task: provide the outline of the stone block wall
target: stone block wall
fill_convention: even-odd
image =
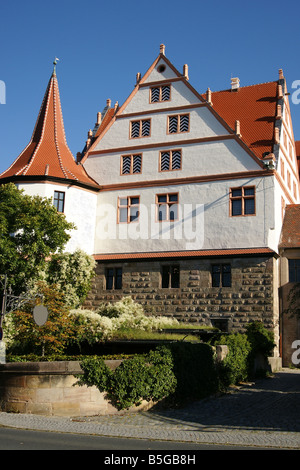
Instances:
[[[57,362],[37,362],[9,363],[0,366],[0,411],[19,413],[25,413],[49,416],[63,416],[68,417],[118,414],[123,413],[115,408],[108,400],[105,393],[101,393],[95,386],[90,387],[77,385],[76,375],[82,373],[79,362],[61,361]],[[140,406],[132,407],[127,411],[132,412],[149,409],[154,403],[143,401]],[[119,365],[121,361],[104,361],[113,370]]]
[[[254,257],[203,259],[205,258],[166,260],[145,260],[109,263],[99,262],[96,271],[96,276],[91,290],[85,302],[85,308],[96,309],[100,303],[117,301],[126,296],[130,296],[144,306],[146,312],[162,315],[172,316],[180,321],[210,324],[216,320],[222,318],[228,320],[233,330],[242,332],[246,323],[258,320],[263,321],[266,327],[274,330],[278,325],[278,311],[276,287],[276,261],[271,257]],[[231,264],[231,287],[212,287],[212,264]],[[161,288],[161,273],[163,265],[180,265],[180,288]],[[105,285],[105,270],[109,267],[122,267],[122,289],[106,290]]]

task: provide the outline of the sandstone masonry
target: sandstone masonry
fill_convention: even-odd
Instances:
[[[227,320],[230,330],[243,331],[246,323],[258,320],[262,321],[267,328],[274,330],[278,321],[278,308],[274,291],[274,273],[276,273],[275,258],[262,256],[264,257],[253,257],[202,259],[180,259],[165,261],[155,260],[144,260],[116,263],[98,263],[94,283],[85,304],[86,308],[95,309],[103,302],[115,302],[126,296],[130,296],[136,301],[143,305],[146,312],[174,317],[180,321],[210,324],[220,319]],[[212,265],[221,265],[230,263],[231,269],[231,287],[212,287]],[[178,265],[180,270],[180,284],[178,288],[162,288],[162,268],[166,265]],[[106,290],[105,270],[111,267],[122,268],[122,289]]]

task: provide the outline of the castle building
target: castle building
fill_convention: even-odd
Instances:
[[[277,345],[274,355],[282,356],[281,279],[288,275],[288,263],[280,264],[280,246],[286,206],[300,204],[298,145],[294,140],[291,115],[285,78],[281,69],[277,81],[242,87],[238,78],[232,78],[228,87],[221,91],[197,92],[189,81],[187,64],[180,73],[165,55],[165,46],[161,44],[159,54],[145,74],[137,73],[135,86],[125,103],[112,106],[109,99],[90,132],[83,151],[73,158],[66,142],[56,74],[53,70],[30,143],[10,167],[0,177],[0,183],[12,181],[28,193],[51,197],[58,210],[77,225],[66,250],[82,249],[95,257],[97,264],[95,281],[85,305],[94,309],[101,301],[115,301],[129,295],[142,304],[146,310],[188,321],[216,325],[227,331],[240,331],[251,321],[259,320],[274,331]],[[295,255],[295,265],[299,266],[299,250]]]

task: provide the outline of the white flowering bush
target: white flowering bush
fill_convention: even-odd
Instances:
[[[111,339],[121,330],[135,329],[141,331],[149,331],[178,326],[178,321],[164,316],[146,316],[141,305],[133,301],[131,297],[126,297],[114,304],[108,304],[102,305],[95,311],[80,308],[71,310],[70,315],[74,316],[74,320],[84,331],[85,339],[90,343]]]
[[[62,253],[54,254],[48,262],[44,273],[42,273],[43,278],[50,284],[55,284],[64,295],[65,303],[71,308],[77,308],[85,299],[91,287],[91,281],[95,274],[96,261],[89,255],[80,249],[76,249],[73,253]]]
[[[144,315],[144,310],[142,306],[134,301],[130,296],[128,296],[117,302],[113,303],[102,303],[96,310],[99,315],[104,316],[111,318],[118,317],[124,314],[128,314],[132,316],[136,316]]]

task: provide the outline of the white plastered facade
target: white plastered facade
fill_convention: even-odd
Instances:
[[[94,192],[72,185],[54,184],[47,182],[43,183],[26,183],[18,184],[18,188],[24,190],[27,195],[36,195],[53,200],[55,191],[65,192],[64,216],[65,214],[67,221],[75,224],[76,229],[70,231],[71,239],[66,243],[65,252],[73,252],[78,249],[80,249],[91,255],[94,254],[94,240],[96,213],[97,196]]]

